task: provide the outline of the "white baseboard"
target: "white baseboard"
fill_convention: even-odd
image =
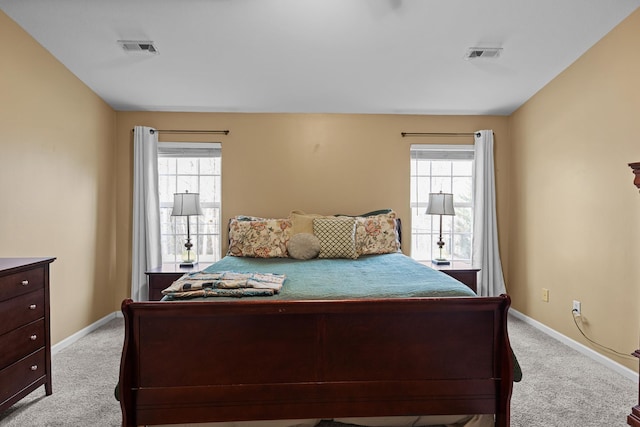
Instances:
[[[122,312],[117,311],[107,315],[95,322],[70,336],[57,343],[51,347],[51,354],[53,355],[67,347],[71,345],[83,337],[94,331],[117,317],[123,317]]]
[[[510,307],[509,313],[520,320],[532,326],[577,351],[600,363],[610,369],[635,382],[639,382],[639,373],[632,370],[606,357],[592,349],[570,338],[539,322],[511,308]]]

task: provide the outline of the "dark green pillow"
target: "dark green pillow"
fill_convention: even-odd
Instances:
[[[361,217],[366,217],[384,214],[388,214],[392,212],[394,210],[390,209],[379,209],[381,210],[372,211],[364,214],[358,215],[351,215],[337,214],[333,216]]]

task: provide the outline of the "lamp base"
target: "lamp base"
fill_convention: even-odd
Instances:
[[[187,242],[185,245],[186,249],[182,254],[182,261],[180,265],[180,267],[188,268],[192,268],[197,262],[194,252],[191,251],[192,244],[190,243],[190,239],[188,238]]]
[[[432,263],[436,265],[450,265],[450,261],[446,259],[432,259]]]

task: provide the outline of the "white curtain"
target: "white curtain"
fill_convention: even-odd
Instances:
[[[153,128],[139,126],[134,127],[134,164],[133,187],[132,262],[131,298],[135,301],[148,301],[148,289],[146,271],[161,265],[162,261],[160,237],[160,223],[158,181],[158,134]]]
[[[494,175],[493,130],[482,130],[475,133],[474,191],[474,206],[473,253],[473,266],[480,269],[478,280],[478,294],[482,296],[496,296],[506,292],[499,251],[496,206],[495,179]]]

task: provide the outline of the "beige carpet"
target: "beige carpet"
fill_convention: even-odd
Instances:
[[[638,385],[517,319],[511,317],[509,325],[512,345],[522,366],[524,377],[522,382],[514,384],[512,403],[512,427],[626,427],[626,417],[638,397]],[[123,319],[116,319],[53,356],[53,395],[46,397],[42,387],[0,415],[0,427],[54,427],[79,426],[96,427],[119,426],[121,422],[119,405],[112,395],[117,378],[123,335]],[[322,427],[336,427],[337,423],[323,422]]]

